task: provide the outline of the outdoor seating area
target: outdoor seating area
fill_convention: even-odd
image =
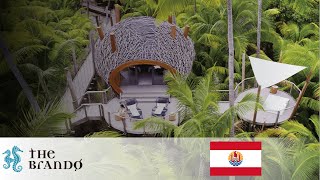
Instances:
[[[105,117],[107,124],[115,129],[116,129],[125,133],[138,134],[152,134],[157,133],[147,128],[138,129],[134,129],[134,123],[140,120],[154,116],[163,118],[164,121],[169,121],[176,125],[180,124],[180,113],[177,107],[177,100],[174,98],[167,99],[166,103],[162,103],[164,99],[160,98],[156,98],[153,102],[149,101],[144,101],[140,102],[135,99],[128,99],[124,101],[118,98],[114,98],[103,106]],[[125,103],[127,107],[126,109],[126,113],[120,115],[119,110],[122,103]],[[161,108],[156,112],[157,106]]]
[[[272,126],[277,125],[282,123],[289,118],[293,110],[294,106],[296,102],[295,98],[290,94],[284,91],[278,90],[276,94],[274,94],[270,92],[270,88],[263,88],[260,95],[262,101],[264,110],[258,110],[256,120],[256,124],[261,125]],[[244,96],[245,96],[250,93],[257,94],[258,90],[258,88],[250,88],[238,94],[238,95],[235,101],[236,103],[242,100]],[[240,114],[239,113],[240,118],[245,121],[252,123],[254,115],[254,110],[252,110],[242,115]],[[293,90],[297,92],[297,89]],[[293,95],[293,91],[292,89],[292,93]]]
[[[297,66],[269,61],[252,57],[249,57],[253,71],[255,76],[250,78],[245,79],[237,85],[235,89],[236,97],[235,103],[240,102],[246,95],[251,94],[255,94],[257,99],[259,100],[263,107],[263,109],[259,110],[256,108],[244,114],[239,114],[240,119],[252,123],[255,127],[255,124],[269,126],[276,126],[282,123],[290,118],[294,110],[296,104],[296,100],[301,92],[301,90],[293,83],[285,79],[287,79],[306,67],[301,66]]]

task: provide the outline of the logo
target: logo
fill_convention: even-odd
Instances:
[[[228,158],[229,162],[232,166],[238,166],[242,163],[243,159],[243,155],[239,152],[237,151],[233,151],[229,154]]]
[[[19,165],[17,164],[21,162],[21,158],[19,154],[17,153],[20,152],[24,152],[16,146],[14,146],[11,152],[9,149],[7,150],[3,153],[1,154],[6,154],[6,157],[5,155],[4,161],[7,163],[2,166],[6,169],[9,169],[11,166],[11,162],[12,164],[12,168],[15,172],[19,172],[23,169],[21,165]],[[13,157],[12,159],[11,157],[11,153]]]

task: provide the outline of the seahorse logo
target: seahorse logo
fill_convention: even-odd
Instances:
[[[21,162],[21,158],[19,154],[16,153],[20,152],[24,152],[16,146],[14,146],[11,151],[9,149],[7,150],[3,153],[1,154],[7,154],[5,158],[4,159],[5,162],[7,163],[2,166],[6,169],[9,169],[11,167],[11,163],[13,163],[12,168],[15,172],[19,172],[23,169],[21,165],[17,166],[19,165],[17,164]],[[13,158],[11,158],[11,154],[12,152]]]

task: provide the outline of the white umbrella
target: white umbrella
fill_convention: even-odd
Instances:
[[[287,64],[270,61],[252,57],[249,56],[249,57],[254,74],[256,80],[259,85],[262,89],[268,87],[269,87],[282,81],[292,76],[297,73],[306,68],[306,67]]]
[[[257,102],[259,98],[262,87],[263,88],[269,87],[282,81],[292,76],[297,73],[306,68],[306,67],[287,64],[281,63],[265,60],[259,58],[251,57],[249,56],[250,61],[254,74],[256,80],[259,86],[258,85]],[[257,113],[257,105],[255,108],[253,120],[253,126],[255,125]]]

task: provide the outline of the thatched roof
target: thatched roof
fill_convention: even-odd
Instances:
[[[111,71],[120,65],[135,60],[153,60],[160,61],[169,65],[176,69],[179,72],[183,74],[190,73],[195,56],[195,52],[193,43],[189,37],[185,38],[182,31],[178,26],[176,29],[176,37],[174,38],[170,35],[172,23],[164,22],[159,25],[157,25],[154,18],[150,17],[132,17],[124,20],[116,24],[105,33],[104,39],[98,41],[95,52],[96,58],[95,62],[97,71],[104,79],[107,83]],[[117,49],[113,54],[111,49],[110,36],[111,31],[115,34],[116,44]]]

